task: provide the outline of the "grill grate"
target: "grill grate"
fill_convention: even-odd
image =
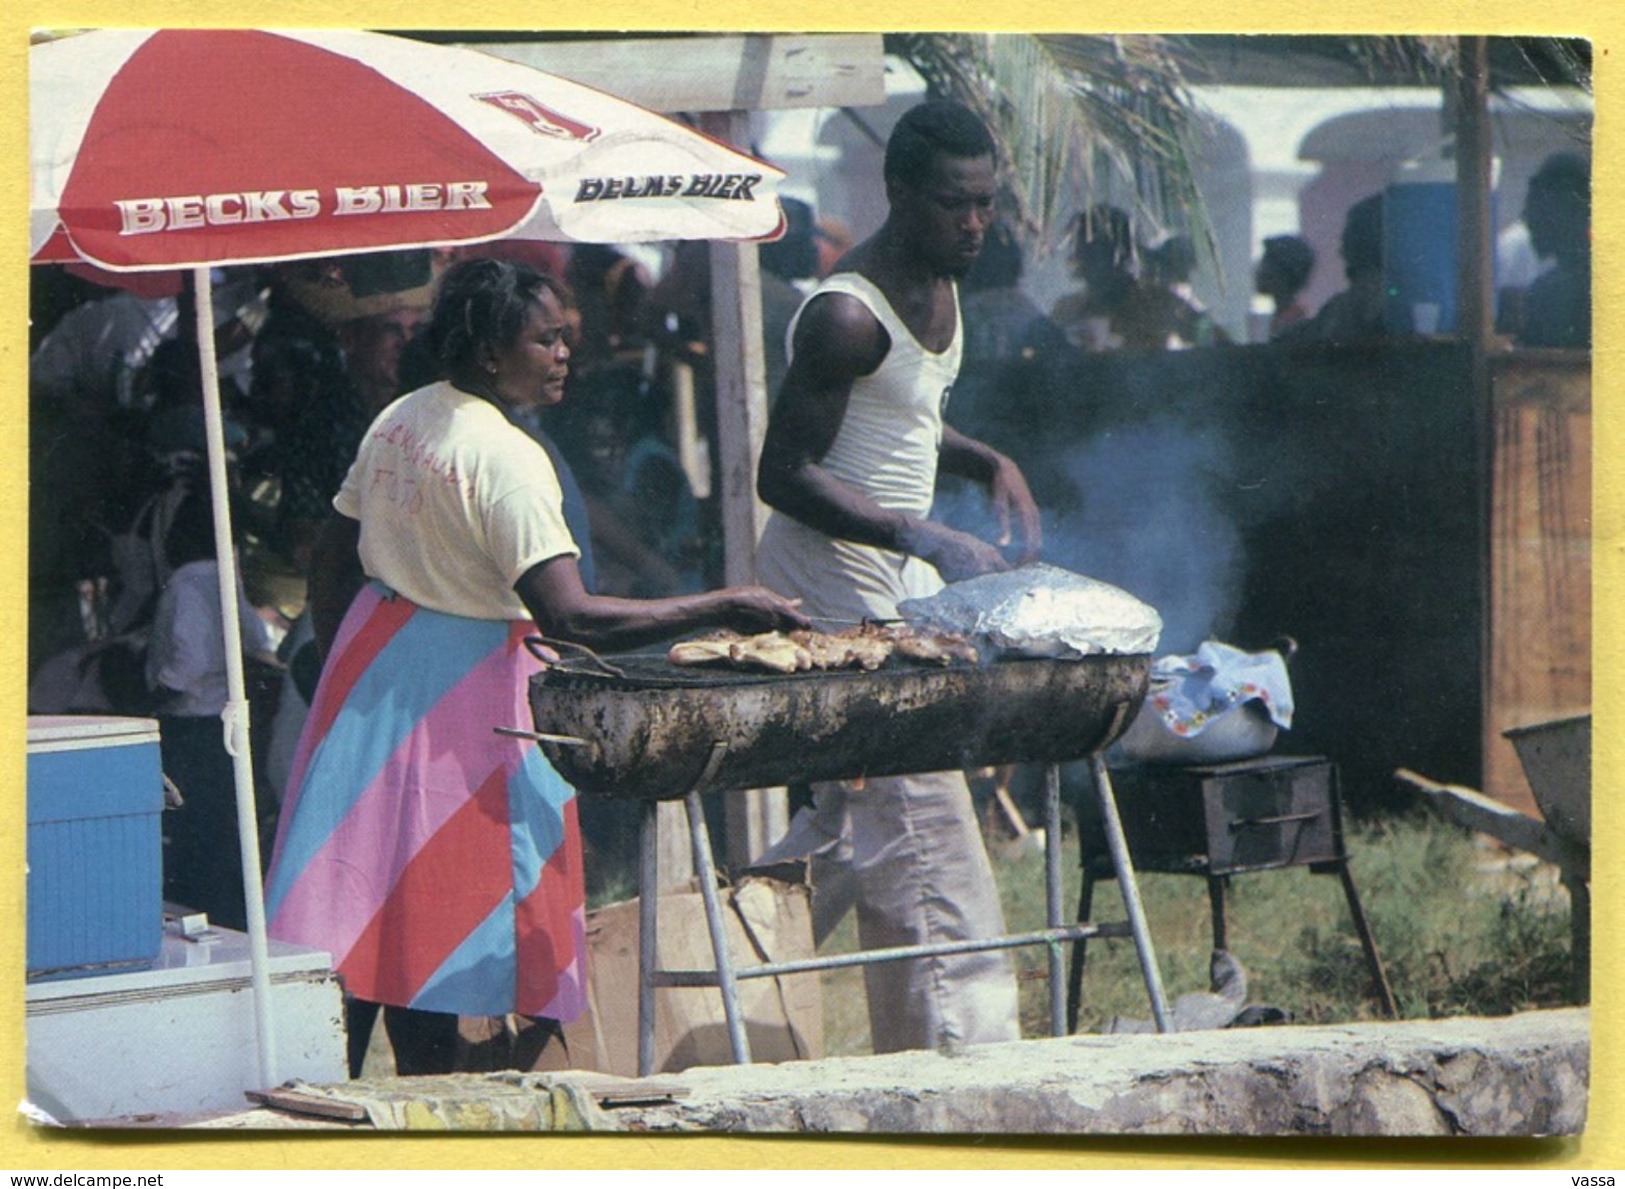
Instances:
[[[541,676],[542,685],[565,689],[643,690],[724,688],[801,681],[826,681],[871,678],[877,673],[912,672],[976,668],[967,661],[944,665],[892,657],[875,672],[856,669],[816,669],[791,674],[738,670],[717,666],[681,666],[672,664],[663,650],[603,656],[602,661],[620,671],[613,674],[595,666],[591,660],[567,659],[549,667]],[[1025,663],[1027,658],[1014,658],[991,663],[1006,664]]]

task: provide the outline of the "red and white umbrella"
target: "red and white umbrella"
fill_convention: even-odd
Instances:
[[[30,51],[31,255],[35,261],[82,259],[112,270],[178,268],[517,237],[586,242],[767,238],[779,231],[778,170],[674,121],[597,90],[481,53],[357,31],[103,30],[38,45]]]
[[[616,97],[490,55],[357,31],[97,30],[30,48],[31,262],[82,262],[114,272],[190,269],[194,275],[229,692],[224,727],[235,770],[261,1077],[274,1083],[276,1064],[246,702],[237,614],[209,270],[216,266],[519,237],[584,242],[769,238],[780,232],[779,171],[735,149]]]

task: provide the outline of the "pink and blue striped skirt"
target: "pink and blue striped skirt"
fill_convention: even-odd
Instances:
[[[271,937],[330,952],[348,994],[379,1003],[467,1015],[523,1014],[571,1020],[585,1003],[584,883],[575,796],[533,743],[493,733],[494,726],[529,727],[528,679],[540,666],[522,644],[534,623],[470,619],[432,611],[371,583],[350,608],[326,665],[298,748],[267,879],[266,912]]]

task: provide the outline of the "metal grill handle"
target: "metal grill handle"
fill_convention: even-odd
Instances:
[[[1322,816],[1320,810],[1302,813],[1235,820],[1228,823],[1230,831],[1234,833],[1246,828],[1310,821]]]
[[[565,746],[582,747],[594,746],[590,740],[577,736],[537,732],[513,727],[498,726],[493,728],[494,733],[505,736],[526,739],[541,743],[552,743]]]
[[[584,656],[603,673],[618,678],[626,678],[625,671],[605,660],[589,647],[577,643],[538,635],[525,637],[524,642],[525,646],[536,659],[546,664],[553,664],[552,658],[543,655],[540,649],[545,648],[574,651]]]

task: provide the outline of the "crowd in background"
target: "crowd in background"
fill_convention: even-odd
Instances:
[[[189,294],[144,295],[44,268],[35,270],[30,371],[30,712],[149,714],[163,721],[164,762],[185,806],[169,817],[166,894],[240,928],[243,910],[230,798],[231,770],[218,731],[226,693],[204,459],[202,388]],[[437,377],[416,333],[450,254],[418,250],[228,270],[215,278],[216,331],[242,592],[261,805],[272,817],[319,667],[302,610],[313,539],[371,421],[392,399]],[[707,589],[720,581],[722,547],[707,442],[715,440],[707,245],[675,245],[657,276],[640,257],[606,246],[491,244],[462,254],[514,254],[562,280],[570,296],[573,334],[569,399],[525,426],[553,457],[569,504],[592,526],[581,573],[598,593],[649,597]],[[1043,311],[1022,288],[1023,248],[1011,225],[997,223],[962,290],[965,355],[949,414],[957,427],[979,437],[993,420],[1021,415],[1012,389],[1080,352],[1195,350],[1233,342],[1192,293],[1198,248],[1187,234],[1143,240],[1127,211],[1099,204],[1078,215],[1069,246],[1078,288]],[[1503,253],[1497,331],[1526,346],[1590,346],[1590,169],[1580,157],[1557,155],[1532,180],[1521,223]],[[1269,237],[1250,283],[1269,307],[1267,337],[1291,343],[1372,341],[1394,336],[1383,267],[1383,196],[1377,193],[1351,208],[1340,244],[1346,289],[1314,312],[1299,301],[1319,261],[1298,236]],[[785,372],[785,329],[807,289],[833,267],[843,236],[802,203],[786,200],[787,235],[761,248],[764,343],[769,394]],[[600,845],[623,845],[631,824],[609,820],[596,831]]]

